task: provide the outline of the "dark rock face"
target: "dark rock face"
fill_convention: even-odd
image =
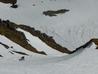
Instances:
[[[61,53],[66,53],[70,54],[72,52],[66,48],[61,46],[62,45],[57,44],[53,38],[53,37],[46,35],[48,34],[42,33],[38,30],[35,30],[35,29],[28,26],[22,25],[18,25],[20,28],[26,31],[27,31],[33,35],[39,38],[40,39],[49,46],[58,51],[63,52]]]
[[[0,57],[3,57],[1,54]]]
[[[0,44],[3,45],[7,50],[9,47],[9,46],[5,44],[4,45],[1,41]]]
[[[14,8],[18,8],[18,5],[13,5],[10,7]]]
[[[14,8],[17,8],[18,6],[17,4],[16,6],[17,0],[0,0],[0,2],[8,4],[6,3],[9,3],[13,5],[10,7]]]
[[[58,51],[63,52],[61,53],[66,53],[70,54],[71,50],[70,52],[67,48],[65,48],[56,43],[54,39],[53,38],[53,37],[46,35],[48,34],[42,33],[38,30],[35,30],[34,28],[24,25],[18,25],[12,22],[11,22],[8,20],[4,21],[6,20],[0,20],[0,34],[3,35],[14,42],[18,44],[26,49],[36,53],[47,55],[46,54],[44,51],[37,51],[37,49],[36,49],[29,44],[24,34],[24,33],[21,32],[16,30],[16,28],[20,28],[30,33],[34,36],[38,37],[40,39],[49,46]]]
[[[28,43],[28,41],[25,36],[24,33],[16,30],[18,28],[20,28],[30,33],[34,36],[38,37],[40,39],[49,46],[54,49],[63,53],[71,54],[81,49],[82,47],[84,49],[85,48],[89,46],[90,46],[90,45],[93,41],[97,46],[98,44],[98,39],[96,39],[94,38],[89,41],[83,45],[77,48],[75,49],[77,50],[71,51],[67,49],[68,48],[63,47],[57,43],[55,41],[52,36],[48,36],[47,34],[43,33],[40,31],[35,29],[35,28],[24,25],[18,25],[12,22],[11,22],[8,20],[4,21],[6,20],[0,20],[0,34],[3,35],[14,42],[26,49],[35,53],[46,55],[47,54],[43,51],[39,51]],[[16,53],[23,54],[24,55],[28,55],[22,52],[13,51]],[[10,47],[2,43],[0,43],[1,44],[8,49]]]
[[[11,51],[22,55],[29,55],[23,52],[15,51],[13,50]]]
[[[7,20],[8,21],[1,20],[0,27],[0,34],[3,35],[12,41],[16,43],[26,49],[33,52],[46,55],[45,51],[43,54],[42,52],[44,51],[37,51],[37,49],[36,49],[30,45],[27,41],[26,37],[25,37],[24,33],[21,32],[16,30],[16,28],[19,26],[17,25],[16,24],[11,22]]]
[[[85,49],[86,47],[90,46],[93,41],[97,46],[98,49],[98,39],[97,38],[93,38],[89,41],[83,45],[77,48],[75,49],[77,50],[71,51],[67,49],[68,48],[63,47],[57,43],[55,41],[52,36],[48,36],[47,34],[43,33],[40,31],[35,29],[35,28],[24,25],[18,25],[12,22],[11,22],[8,20],[4,21],[6,20],[1,20],[0,18],[0,34],[3,35],[12,41],[16,43],[26,49],[35,53],[46,55],[48,55],[43,51],[39,51],[28,43],[28,41],[25,36],[24,33],[16,30],[18,28],[20,28],[30,33],[34,36],[38,37],[40,39],[49,46],[54,49],[63,53],[71,54],[75,52],[76,52],[81,49]],[[17,53],[24,55],[28,55],[28,54],[21,52],[15,51],[11,51]],[[8,49],[10,47],[0,42],[0,44],[4,46],[4,47]],[[12,46],[11,48],[13,48]]]
[[[51,10],[45,11],[43,13],[44,15],[52,17],[53,16],[57,16],[57,14],[63,14],[69,11],[68,9],[62,9],[55,11]]]
[[[0,2],[7,3],[16,4],[17,2],[17,0],[0,0]]]

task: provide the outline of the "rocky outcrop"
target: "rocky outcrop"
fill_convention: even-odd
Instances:
[[[14,23],[9,21],[10,20],[3,21],[5,20],[0,20],[0,34],[3,35],[14,42],[28,50],[32,51],[33,52],[41,54],[45,54],[46,56],[46,53],[42,51],[41,52],[37,51],[37,49],[33,47],[29,44],[28,43],[28,42],[24,34],[24,33],[21,32],[16,30],[16,28],[20,28],[30,33],[34,36],[38,37],[39,38],[45,43],[49,46],[53,48],[58,51],[63,52],[61,53],[66,53],[70,54],[72,52],[67,49],[68,48],[63,47],[55,42],[55,41],[52,37],[47,35],[48,34],[42,33],[38,30],[35,30],[35,28],[24,25],[18,25]]]
[[[23,25],[18,25],[14,23],[9,21],[10,20],[3,21],[5,20],[0,20],[0,34],[3,35],[12,41],[16,43],[26,49],[35,53],[47,55],[46,54],[44,51],[39,51],[28,43],[28,41],[25,36],[24,33],[16,30],[18,28],[20,28],[30,33],[34,36],[38,37],[40,39],[46,44],[52,48],[60,52],[64,53],[71,54],[81,49],[82,48],[83,49],[89,46],[90,46],[90,45],[93,41],[98,47],[98,39],[96,38],[94,38],[89,41],[83,45],[77,48],[75,49],[77,50],[71,51],[66,48],[62,46],[57,43],[56,42],[53,38],[52,36],[48,36],[47,34],[40,32],[42,31],[37,30],[34,28],[29,26]],[[2,45],[8,49],[9,47],[6,45],[2,43],[0,43]],[[26,53],[17,52],[16,53],[24,54]]]
[[[5,44],[4,45],[1,41],[0,44],[3,45],[7,50],[9,47],[9,46]]]
[[[16,5],[17,1],[18,0],[0,0],[0,2],[8,4],[6,3],[9,3],[13,5],[10,7],[14,8],[17,8],[19,6]]]
[[[42,51],[40,52],[41,51],[37,51],[37,49],[33,47],[29,44],[28,43],[26,38],[24,34],[24,33],[21,32],[16,30],[17,25],[13,23],[8,21],[9,20],[5,21],[0,20],[0,34],[3,35],[12,41],[16,43],[26,49],[34,52],[37,53],[46,55],[46,53]]]
[[[52,17],[53,16],[57,16],[57,14],[63,14],[69,11],[68,9],[62,9],[58,10],[55,11],[53,10],[44,11],[43,13],[44,15]]]
[[[39,38],[45,43],[49,46],[53,48],[58,51],[63,52],[61,53],[66,53],[70,54],[72,52],[67,49],[68,48],[63,47],[55,42],[55,41],[52,36],[48,36],[47,34],[43,33],[42,34],[39,30],[35,30],[35,29],[25,25],[18,25],[19,27],[20,28],[26,31],[27,31],[33,35]]]
[[[23,55],[27,55],[27,56],[29,55],[23,52],[17,51],[12,50],[11,52],[17,53]]]

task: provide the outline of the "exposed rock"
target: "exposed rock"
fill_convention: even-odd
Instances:
[[[17,4],[16,6],[17,0],[0,0],[0,2],[8,4],[6,3],[9,3],[13,5],[10,7],[14,8],[17,8],[18,6]]]
[[[3,57],[1,54],[0,57]]]
[[[7,50],[9,47],[9,46],[5,44],[4,45],[1,41],[0,44],[3,45]]]
[[[61,9],[56,11],[52,10],[44,11],[43,13],[44,15],[52,17],[53,16],[57,16],[57,14],[62,14],[69,11],[68,9]]]
[[[90,45],[90,43],[94,42],[98,47],[98,39],[96,39],[94,38],[89,41],[85,44],[77,48],[75,49],[77,50],[71,51],[67,49],[68,48],[63,47],[57,43],[55,41],[52,36],[48,36],[47,34],[43,33],[40,31],[35,29],[35,28],[24,25],[18,25],[14,23],[7,20],[8,21],[0,20],[0,34],[3,35],[14,42],[26,49],[33,52],[46,55],[47,54],[43,51],[39,51],[28,43],[28,41],[25,36],[23,32],[17,31],[16,28],[20,28],[30,33],[34,36],[38,37],[40,39],[49,46],[54,49],[63,53],[66,53],[71,54],[81,49],[82,47],[83,49]],[[14,51],[14,52],[26,55],[25,53]],[[8,48],[9,47],[3,44],[4,46]]]
[[[24,34],[24,33],[21,32],[16,30],[16,28],[19,26],[15,24],[14,23],[5,21],[1,21],[0,26],[0,34],[3,35],[14,42],[18,44],[26,49],[34,52],[37,53],[46,55],[46,53],[42,51],[37,51],[37,49],[33,47],[28,43],[26,38]],[[43,53],[42,54],[42,52],[43,52]]]
[[[18,8],[18,5],[13,5],[10,7],[14,8]]]
[[[14,55],[15,54],[11,51],[8,52]]]
[[[13,49],[12,53],[13,52],[23,55],[29,55],[25,53],[23,53],[25,52],[15,51]]]
[[[53,37],[47,35],[47,34],[39,32],[41,31],[35,30],[35,29],[28,26],[22,25],[18,25],[20,28],[26,31],[27,31],[33,35],[37,37],[38,37],[49,46],[53,48],[58,51],[63,52],[61,53],[66,53],[70,54],[72,52],[66,48],[61,46],[62,45],[57,44],[53,38]]]

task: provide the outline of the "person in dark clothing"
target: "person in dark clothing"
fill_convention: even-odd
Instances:
[[[23,56],[18,60],[20,61],[24,61],[25,59],[25,57]]]

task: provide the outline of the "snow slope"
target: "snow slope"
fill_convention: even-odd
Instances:
[[[14,22],[27,25],[32,26],[37,29],[53,37],[56,41],[58,43],[72,50],[74,50],[74,49],[88,41],[92,38],[97,38],[98,34],[97,36],[98,30],[97,31],[98,25],[98,19],[97,15],[98,11],[97,7],[98,5],[98,1],[96,0],[52,0],[43,0],[43,2],[42,2],[39,0],[17,0],[18,2],[19,7],[16,9],[9,8],[10,4],[6,4],[0,3],[0,18],[4,19],[8,19]],[[94,43],[90,48],[82,49],[74,53],[75,54],[60,56],[61,57],[56,56],[45,56],[33,53],[28,51],[11,41],[5,37],[0,35],[0,41],[3,43],[7,44],[9,47],[14,46],[14,48],[13,49],[11,48],[7,49],[0,45],[0,54],[4,56],[5,57],[0,57],[0,73],[3,74],[47,74],[98,74],[98,69],[97,71],[98,65],[98,57],[97,59],[98,54],[98,50],[95,50],[96,45],[95,47]],[[49,52],[49,50],[50,48],[46,50],[44,47],[48,48],[49,47],[45,45],[37,38],[32,36],[27,32],[20,29],[17,30],[21,30],[30,41],[29,43],[33,43],[31,39],[31,37],[34,41],[34,44],[36,43],[35,41],[38,41],[39,45],[35,46],[35,47],[39,48],[40,47],[42,48],[51,55],[51,51],[54,54],[54,52],[59,55],[59,54],[61,54],[56,51],[52,50]],[[53,17],[46,16],[42,14],[43,11],[52,10],[56,10],[58,9],[67,9],[71,10],[67,13]],[[29,56],[25,56],[25,58],[23,61],[19,61],[19,59],[24,55],[22,55],[15,53],[14,55],[8,52],[12,50],[14,50],[15,50],[27,53]],[[44,46],[40,46],[41,44]],[[35,4],[35,6],[32,5]]]
[[[3,62],[5,61],[0,61],[0,73],[5,74],[30,74],[34,73],[35,74],[51,74],[49,73],[54,74],[67,74],[65,73],[70,74],[97,74],[98,72],[97,68],[98,68],[97,64],[98,58],[95,56],[98,56],[98,53],[97,52],[98,50],[96,50],[95,51],[95,46],[93,43],[93,46],[84,50],[82,49],[75,53],[74,54],[60,57],[47,57],[49,56],[45,57],[36,55],[38,56],[29,56],[25,58],[25,61],[18,61],[16,57],[8,59],[6,60],[8,61]],[[1,58],[0,58],[1,60],[3,59]]]
[[[98,26],[97,27],[98,16],[97,18],[98,8],[97,10],[98,1],[96,0],[63,0],[46,0],[42,2],[43,1],[37,0],[17,0],[18,2],[16,3],[20,6],[16,9],[10,8],[10,4],[6,4],[0,3],[0,13],[1,13],[0,17],[3,19],[8,19],[14,22],[21,24],[23,24],[35,27],[36,29],[40,30],[45,33],[53,37],[56,41],[56,42],[65,47],[70,48],[68,49],[73,50],[79,46],[83,44],[89,40],[94,37],[97,37],[98,35],[96,35],[97,33],[97,29],[96,29]],[[51,17],[43,15],[43,11],[52,10],[58,10],[61,9],[69,9],[70,11],[64,14],[56,16],[57,17]],[[35,4],[35,6],[32,5]],[[88,28],[86,27],[89,26]]]

